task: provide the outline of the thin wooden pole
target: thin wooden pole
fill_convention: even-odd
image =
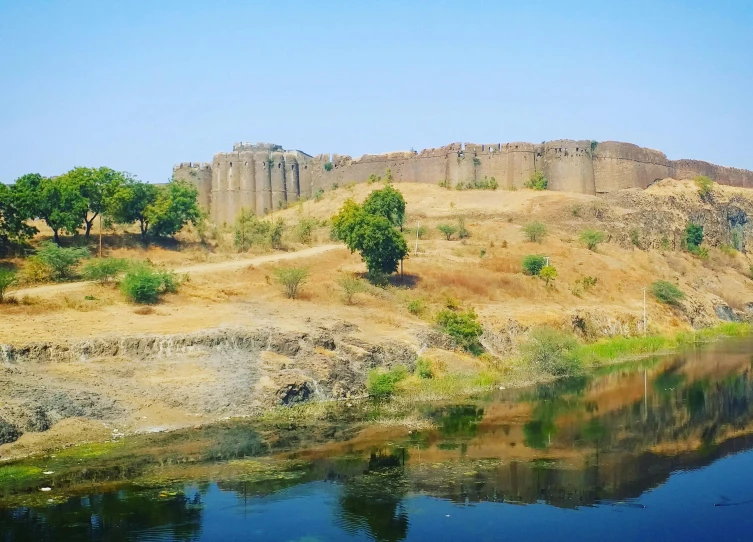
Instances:
[[[99,219],[99,258],[102,258],[102,216],[100,212]]]

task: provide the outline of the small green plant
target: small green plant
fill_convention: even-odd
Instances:
[[[321,188],[319,188],[314,195],[314,201],[317,202],[321,201],[321,198],[322,200],[324,194],[324,190]]]
[[[530,189],[539,191],[546,190],[548,186],[548,181],[541,171],[536,171],[530,176],[529,180],[524,183],[525,187]]]
[[[485,248],[481,248],[479,252],[479,256],[480,258],[484,258],[487,252]]]
[[[432,367],[430,360],[420,357],[416,361],[416,366],[415,373],[422,379],[429,379],[433,378],[433,374]]]
[[[485,175],[484,178],[466,182],[460,181],[456,183],[455,188],[457,190],[496,190],[500,186],[494,177],[489,178]]]
[[[80,261],[90,256],[89,250],[83,247],[77,248],[63,248],[52,242],[46,242],[41,245],[36,254],[30,260],[36,260],[47,266],[51,271],[53,280],[63,281],[72,279],[74,276],[74,270]]]
[[[661,242],[661,250],[665,252],[669,250],[671,246],[669,238],[665,235],[661,238],[660,244]]]
[[[521,346],[521,353],[523,359],[529,367],[538,372],[555,376],[573,375],[579,373],[582,368],[582,363],[577,354],[579,344],[572,335],[549,327],[541,327],[532,329],[527,340]]]
[[[309,272],[307,268],[294,268],[282,267],[274,270],[275,279],[277,283],[283,286],[286,297],[290,299],[295,299],[298,295],[300,287],[306,282],[309,276]]]
[[[371,184],[376,183],[381,181],[381,176],[377,176],[376,174],[370,174],[367,180],[368,185],[369,184]]]
[[[339,187],[339,183],[333,183],[332,185],[332,189],[333,191],[338,189]]]
[[[739,227],[733,228],[731,233],[732,243],[733,248],[738,251],[742,251],[744,246],[743,240],[744,236],[743,233]]]
[[[415,299],[410,301],[407,305],[407,307],[410,313],[417,316],[422,314],[425,309],[425,302],[421,299]]]
[[[282,242],[282,238],[285,228],[285,223],[283,219],[279,218],[272,224],[270,229],[269,236],[270,244],[272,248],[278,250],[283,248]]]
[[[438,313],[436,319],[437,323],[441,329],[455,340],[457,344],[467,351],[475,355],[479,355],[484,352],[479,340],[483,333],[483,329],[479,323],[475,312],[471,309],[464,312],[458,312],[451,310],[443,310]]]
[[[353,299],[356,294],[365,291],[366,287],[362,279],[353,274],[348,274],[338,279],[338,284],[343,292],[343,298],[346,304],[352,304]]]
[[[664,280],[660,280],[653,283],[650,288],[651,293],[659,302],[670,305],[678,305],[681,300],[684,299],[685,295],[676,285]]]
[[[0,268],[0,304],[4,302],[6,291],[7,293],[8,289],[16,283],[16,273],[13,271],[8,269]]]
[[[121,289],[124,294],[130,301],[140,304],[156,304],[164,293],[173,293],[177,292],[180,282],[177,276],[173,272],[165,270],[158,270],[146,265],[138,265],[131,268],[125,275],[121,283]]]
[[[694,181],[698,188],[698,192],[701,200],[707,203],[712,203],[713,199],[714,181],[706,176],[699,176],[694,179]]]
[[[333,170],[334,166],[332,162],[330,161],[328,161],[324,163],[323,167],[325,171],[329,172]]]
[[[394,180],[393,174],[390,168],[386,168],[384,179],[386,184],[392,184]]]
[[[640,249],[641,248],[640,237],[640,233],[638,229],[634,228],[630,230],[629,235],[631,243],[636,247]]]
[[[581,279],[581,283],[583,286],[584,290],[588,291],[589,290],[595,286],[598,281],[599,280],[595,277],[590,276],[586,276]]]
[[[581,234],[580,238],[583,243],[587,246],[589,250],[595,251],[596,247],[605,240],[606,236],[604,232],[599,230],[591,229],[585,229]]]
[[[300,242],[305,244],[310,245],[312,241],[313,232],[318,224],[317,219],[307,218],[301,218],[295,228],[296,235]]]
[[[95,259],[88,262],[82,269],[82,275],[85,280],[96,282],[103,285],[113,282],[118,275],[126,271],[130,264],[128,260],[113,258],[106,258],[102,259]]]
[[[481,166],[482,163],[480,159],[481,158],[475,157],[473,159],[473,165],[477,167],[480,166]]]
[[[417,237],[420,239],[424,239],[428,231],[426,227],[424,226],[419,226],[416,231]]]
[[[449,241],[452,237],[458,231],[456,227],[448,224],[440,224],[437,228],[445,237]]]
[[[541,242],[547,233],[547,229],[546,225],[540,222],[536,221],[523,226],[523,230],[527,238],[531,242]]]
[[[546,264],[546,257],[539,255],[535,255],[529,254],[524,257],[522,264],[523,272],[528,275],[534,276],[538,276],[542,269]]]
[[[384,400],[389,398],[396,392],[398,383],[407,377],[407,369],[403,366],[398,366],[390,370],[386,370],[378,368],[372,370],[368,373],[366,385],[367,390],[370,397],[377,400]]]
[[[466,222],[465,217],[460,216],[458,220],[457,232],[460,239],[465,239],[471,237],[470,231],[466,227]]]
[[[450,181],[446,179],[441,179],[443,180],[438,181],[438,186],[442,188],[450,189],[451,187]]]
[[[576,205],[571,206],[570,210],[573,217],[579,217],[582,215],[583,209],[582,205],[578,204],[574,204]]]
[[[555,267],[550,265],[546,265],[542,267],[539,273],[539,277],[544,280],[547,287],[551,285],[550,284],[557,276],[557,271]]]
[[[702,244],[704,237],[704,231],[701,225],[693,222],[689,222],[686,227],[683,240],[685,245],[690,252],[694,252],[694,250]]]

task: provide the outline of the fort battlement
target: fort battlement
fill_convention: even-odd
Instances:
[[[549,182],[548,189],[591,194],[601,194],[629,188],[644,188],[663,178],[689,179],[705,174],[721,184],[753,188],[753,171],[725,167],[695,160],[669,160],[664,153],[627,143],[608,141],[598,143],[586,140],[556,140],[538,144],[523,142],[480,144],[472,143],[454,143],[438,148],[363,155],[357,158],[336,154],[309,155],[299,150],[287,150],[274,143],[235,142],[232,152],[216,153],[211,163],[186,162],[175,165],[173,172],[175,178],[189,181],[198,187],[200,204],[210,211],[211,218],[217,223],[232,222],[242,208],[262,215],[303,198],[313,197],[317,191],[352,182],[365,182],[372,176],[383,176],[389,168],[395,181],[434,184],[445,181],[451,185],[494,177],[502,189],[521,188],[534,172],[542,172]]]

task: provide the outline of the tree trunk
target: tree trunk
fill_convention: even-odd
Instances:
[[[60,243],[59,235],[58,230],[53,228],[53,238],[55,243],[59,245]]]
[[[85,237],[87,240],[89,239],[92,226],[93,218],[92,221],[85,221]]]

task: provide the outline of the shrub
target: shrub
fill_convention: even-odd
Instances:
[[[376,175],[377,174],[370,174],[367,180],[368,185],[369,184],[372,184],[381,181],[381,177]]]
[[[430,360],[420,357],[416,360],[416,368],[415,373],[422,379],[429,379],[433,378],[433,373]]]
[[[295,227],[296,235],[301,243],[307,244],[311,244],[312,240],[312,236],[313,232],[317,225],[317,221],[315,219],[307,218],[302,218]]]
[[[407,305],[409,312],[414,315],[418,315],[422,314],[425,309],[425,304],[423,300],[419,299],[415,299],[410,301]]]
[[[297,297],[299,289],[306,281],[309,275],[309,272],[307,268],[278,268],[274,270],[276,281],[284,287],[285,293],[287,298],[294,299]]]
[[[156,304],[163,293],[175,293],[179,286],[180,282],[174,272],[163,270],[158,270],[146,265],[140,265],[134,267],[127,272],[121,283],[121,289],[125,296],[131,301],[140,304]]]
[[[530,242],[540,242],[545,237],[547,233],[547,229],[546,225],[540,222],[536,221],[523,226],[523,230],[526,236]]]
[[[314,198],[315,202],[320,202],[324,194],[324,190],[321,188],[319,188],[314,195]]]
[[[125,271],[129,265],[129,261],[124,259],[110,258],[92,260],[87,263],[82,270],[82,274],[85,280],[96,282],[103,285],[108,283],[114,280],[116,276]]]
[[[582,361],[577,357],[578,343],[572,335],[563,332],[549,327],[539,327],[532,330],[527,341],[521,345],[521,354],[527,365],[536,371],[554,376],[560,376],[576,374],[581,371]]]
[[[541,171],[535,171],[524,185],[527,188],[539,191],[547,189],[548,185],[548,180],[546,179]]]
[[[582,232],[580,238],[583,243],[589,248],[587,249],[594,251],[598,244],[602,243],[605,239],[606,235],[603,231],[591,229],[587,229]]]
[[[417,236],[419,239],[423,239],[426,235],[428,230],[425,226],[419,226],[416,231]]]
[[[279,218],[271,227],[269,237],[271,245],[273,249],[282,249],[282,238],[285,228],[285,223],[283,219]]]
[[[479,355],[483,352],[483,348],[479,341],[479,339],[483,332],[482,326],[478,323],[476,314],[472,309],[465,312],[457,312],[450,310],[446,310],[440,311],[437,315],[437,323],[443,331],[449,335],[465,350],[475,355]]]
[[[33,257],[28,259],[21,273],[21,280],[26,283],[37,283],[46,282],[52,280],[53,272],[51,268],[41,261]]]
[[[689,222],[686,227],[684,235],[684,242],[688,250],[692,252],[695,247],[699,247],[703,243],[704,235],[703,226],[693,222]]]
[[[455,186],[455,190],[495,190],[500,186],[494,177],[489,178],[485,176],[484,178],[466,182],[459,181]],[[449,188],[449,182],[443,181],[439,185]]]
[[[650,288],[651,294],[661,303],[672,305],[678,305],[681,300],[685,298],[685,294],[676,286],[668,281],[660,280],[653,283]]]
[[[457,229],[459,239],[465,239],[471,236],[470,231],[466,229],[465,222],[465,217],[458,217],[458,225]]]
[[[540,278],[545,281],[547,287],[549,286],[551,281],[553,281],[557,276],[557,272],[555,267],[550,265],[546,265],[540,270],[539,275]]]
[[[362,280],[355,275],[349,274],[338,279],[338,284],[343,291],[343,296],[346,303],[350,305],[355,294],[363,292],[366,288]]]
[[[438,181],[438,186],[443,188],[450,189],[451,187],[449,180],[445,179]]]
[[[46,242],[41,245],[36,254],[32,259],[40,262],[48,267],[51,271],[51,278],[62,281],[73,278],[74,270],[81,260],[90,257],[89,249],[83,247],[77,248],[63,248],[52,242]]]
[[[533,276],[538,276],[541,270],[546,264],[546,260],[544,256],[538,255],[526,255],[523,260],[522,267],[525,274]]]
[[[457,232],[457,228],[451,225],[447,224],[440,224],[437,228],[446,238],[447,241],[451,240],[452,235]]]
[[[698,192],[701,200],[707,203],[712,203],[713,198],[714,181],[706,176],[699,176],[694,179],[694,181],[698,188]]]
[[[398,383],[407,376],[407,370],[402,366],[398,366],[391,370],[387,371],[383,369],[374,369],[369,372],[367,379],[366,387],[370,397],[379,400],[387,399],[395,393]]]
[[[16,283],[16,273],[8,269],[0,268],[0,303],[3,303],[6,291],[12,286]]]
[[[366,280],[373,285],[382,288],[386,288],[389,284],[389,274],[385,272],[378,269],[372,269],[367,271],[366,276]]]
[[[334,165],[333,164],[331,161],[327,161],[323,166],[324,170],[328,172],[333,170]]]
[[[640,239],[640,234],[638,229],[635,228],[630,230],[629,234],[631,243],[636,247],[640,249],[641,248]]]

